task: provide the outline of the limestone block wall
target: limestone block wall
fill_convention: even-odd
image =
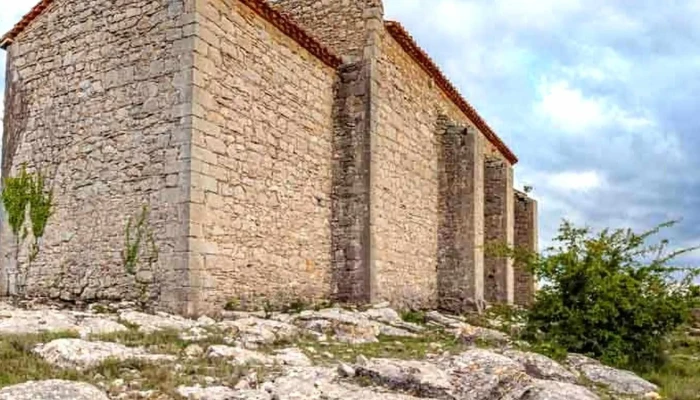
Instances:
[[[438,247],[437,282],[438,302],[439,308],[457,311],[479,307],[479,300],[484,298],[484,284],[483,251],[477,232],[477,224],[483,223],[484,210],[483,203],[471,201],[478,190],[483,190],[483,169],[480,136],[478,131],[450,123],[446,118],[441,117],[439,122],[446,124],[445,128],[437,133],[439,142],[438,165],[439,185],[438,208]]]
[[[485,236],[485,255],[484,282],[485,300],[492,303],[513,303],[514,281],[512,259],[508,257],[499,257],[498,252],[502,246],[512,247],[514,238],[514,209],[513,170],[510,164],[502,159],[490,157],[486,159],[484,169],[484,180],[485,202],[484,210]]]
[[[336,70],[322,61],[240,1],[197,0],[197,36],[195,40],[194,69],[190,243],[193,255],[189,267],[197,282],[200,307],[219,307],[233,298],[245,303],[267,300],[273,303],[287,300],[327,298],[331,290],[331,204],[334,89],[337,78]]]
[[[391,35],[383,31],[377,65],[377,124],[372,147],[372,234],[378,298],[407,301],[430,305],[437,301],[438,209],[438,119],[441,114],[458,125],[475,129],[478,136],[477,141],[482,148],[479,163],[483,163],[485,155],[496,156],[500,154],[435,83],[431,77],[402,47]],[[483,211],[475,222],[476,241],[483,244]],[[472,200],[483,210],[483,190],[476,189]],[[476,258],[476,268],[483,268],[483,248]],[[483,174],[477,180],[483,182]]]
[[[28,293],[59,297],[66,300],[104,298],[135,298],[144,296],[135,280],[150,285],[144,295],[157,297],[176,308],[187,302],[187,198],[189,135],[185,117],[190,107],[190,54],[193,14],[188,11],[188,0],[84,0],[80,1],[55,1],[40,15],[6,48],[8,59],[3,168],[3,175],[16,173],[23,162],[32,170],[40,169],[48,176],[56,204],[36,259],[29,264]],[[122,257],[125,246],[125,227],[129,217],[138,213],[144,204],[150,207],[149,225],[158,249],[158,261],[150,265],[139,263],[136,277],[126,274]],[[6,223],[0,238],[2,286],[5,292],[16,290],[16,268],[13,241]],[[28,238],[21,247],[20,262],[26,266]]]
[[[366,11],[375,8],[383,8],[381,0],[278,0],[273,3],[275,7],[291,16],[311,33],[315,37],[331,48],[337,54],[349,60],[356,60],[361,57],[366,41]]]
[[[523,250],[531,252],[538,252],[538,225],[537,202],[523,193],[516,191],[514,197],[514,246]],[[528,271],[522,263],[515,263],[514,268],[514,302],[519,305],[526,306],[531,304],[534,300],[536,288],[536,277]]]

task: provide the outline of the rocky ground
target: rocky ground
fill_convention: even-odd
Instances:
[[[527,350],[527,344],[512,341],[506,334],[492,328],[470,325],[461,318],[433,312],[421,315],[420,323],[410,322],[385,305],[359,310],[332,308],[285,313],[267,313],[227,312],[216,320],[207,317],[191,320],[167,314],[144,314],[128,304],[93,306],[83,312],[42,305],[19,307],[0,302],[0,400],[105,400],[109,399],[278,400],[322,399],[393,400],[430,399],[537,400],[654,399],[659,397],[657,387],[632,373],[607,367],[592,359],[572,353],[561,363]]]

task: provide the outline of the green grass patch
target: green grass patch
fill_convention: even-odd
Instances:
[[[8,386],[25,382],[29,380],[57,379],[78,380],[82,376],[75,371],[61,370],[52,366],[33,353],[33,350],[37,344],[49,342],[56,339],[65,338],[75,338],[79,336],[74,332],[56,332],[31,335],[6,335],[0,336],[0,387]]]
[[[653,370],[642,374],[646,379],[660,386],[662,395],[665,399],[672,400],[696,400],[700,399],[700,338],[696,338],[690,337],[684,334],[677,334],[672,337],[670,343],[667,362],[664,365]]]
[[[465,350],[469,347],[451,334],[438,330],[432,330],[413,338],[405,337],[379,336],[379,342],[354,345],[335,342],[321,342],[311,339],[304,339],[298,342],[297,346],[304,351],[311,359],[320,364],[331,364],[339,360],[350,363],[355,362],[358,356],[362,355],[368,358],[419,359],[424,359],[431,354],[435,355],[447,352],[455,354]]]

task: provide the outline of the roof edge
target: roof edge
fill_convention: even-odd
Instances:
[[[402,25],[401,23],[394,21],[385,21],[385,26],[387,30],[408,54],[434,79],[436,83],[454,103],[504,156],[513,165],[519,161],[517,157],[470,104],[465,99],[443,73],[427,53],[419,46],[415,40]]]
[[[11,30],[0,37],[0,48],[5,49],[14,42],[14,39],[36,18],[54,1],[52,0],[41,0],[38,4],[33,7],[29,12],[22,17],[20,21],[15,24]]]
[[[286,35],[295,41],[301,46],[332,68],[337,69],[342,63],[342,59],[338,56],[325,45],[309,33],[298,23],[288,15],[274,8],[265,0],[238,0],[242,3],[247,6]]]
[[[265,0],[238,0],[241,2],[296,42],[312,54],[329,66],[334,68],[338,68],[342,62],[341,58],[334,53],[326,46],[307,32],[301,25],[297,23],[289,16],[275,9]],[[0,38],[0,48],[4,49],[14,42],[14,39],[36,18],[53,3],[54,0],[41,0],[38,4],[34,6],[30,12],[24,15],[20,21],[8,32]]]

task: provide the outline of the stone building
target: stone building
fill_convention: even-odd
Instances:
[[[382,0],[43,0],[0,40],[7,57],[2,176],[15,175],[22,164],[45,175],[53,191],[55,205],[37,254],[29,259],[26,237],[18,249],[5,222],[0,237],[0,286],[5,293],[17,293],[20,276],[28,293],[74,300],[145,298],[164,308],[192,314],[218,309],[231,300],[246,305],[269,301],[334,299],[349,302],[390,301],[399,306],[467,308],[483,302],[530,302],[535,281],[522,267],[484,252],[485,243],[499,242],[537,249],[536,202],[513,189],[514,155],[398,22],[384,20]],[[137,262],[127,266],[127,235],[146,205]]]

